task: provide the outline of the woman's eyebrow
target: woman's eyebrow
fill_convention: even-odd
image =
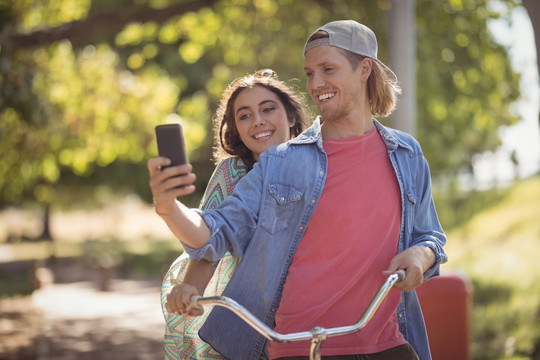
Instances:
[[[239,108],[238,108],[236,112],[237,115],[240,111],[244,110],[248,110],[251,108],[248,106],[243,106]]]
[[[269,99],[261,101],[258,105],[260,106],[265,104],[268,103],[274,103],[275,105],[276,101],[271,99]]]

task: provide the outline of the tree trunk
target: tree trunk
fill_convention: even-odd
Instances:
[[[29,48],[36,47],[45,46],[56,41],[67,39],[75,46],[84,45],[88,40],[104,34],[108,34],[121,31],[124,26],[132,22],[140,22],[155,21],[161,23],[174,16],[194,11],[193,12],[212,5],[219,0],[195,0],[173,5],[165,8],[157,9],[146,7],[137,7],[127,10],[123,8],[118,10],[91,16],[88,18],[63,24],[57,27],[37,31],[30,33],[20,33],[11,35],[9,44],[11,49]]]
[[[51,235],[50,228],[50,204],[46,202],[44,209],[44,211],[42,220],[43,226],[41,234],[39,235],[37,239],[40,240],[52,241],[53,239]]]
[[[532,25],[534,33],[536,47],[537,59],[537,63],[539,70],[540,74],[540,1],[536,0],[523,0],[523,4],[529,15]]]
[[[522,2],[529,15],[532,24],[535,40],[537,59],[537,64],[539,75],[540,73],[540,0],[523,0]],[[540,126],[540,112],[537,118]]]

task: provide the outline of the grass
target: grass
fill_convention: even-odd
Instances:
[[[474,359],[482,360],[486,359],[540,359],[540,269],[538,258],[540,251],[540,177],[536,176],[520,182],[507,192],[497,204],[478,212],[462,225],[454,228],[447,234],[448,242],[445,248],[450,258],[449,263],[444,267],[460,269],[468,275],[474,286],[474,302],[472,318],[472,349]]]

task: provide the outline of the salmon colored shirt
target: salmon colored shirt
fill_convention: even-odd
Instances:
[[[351,325],[357,322],[385,279],[382,273],[397,253],[401,216],[401,204],[399,186],[386,147],[377,131],[373,129],[363,136],[349,139],[325,140],[323,145],[328,157],[328,175],[319,203],[294,256],[287,277],[280,306],[276,314],[276,332],[285,333],[305,331],[315,326],[321,326],[326,328]],[[400,291],[393,288],[366,327],[354,334],[326,339],[322,347],[322,355],[368,354],[378,352],[406,343],[398,328],[396,310],[400,300]],[[271,341],[269,348],[271,358],[290,356],[305,356],[309,354],[309,342],[283,344]]]

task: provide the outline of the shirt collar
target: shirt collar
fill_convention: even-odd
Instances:
[[[412,152],[413,150],[411,146],[400,137],[396,136],[400,133],[396,130],[388,128],[383,125],[377,120],[373,119],[374,124],[382,139],[386,145],[389,151],[395,151],[399,147],[401,147]],[[322,118],[318,115],[312,125],[298,136],[290,141],[291,144],[308,144],[322,142],[321,126]]]

